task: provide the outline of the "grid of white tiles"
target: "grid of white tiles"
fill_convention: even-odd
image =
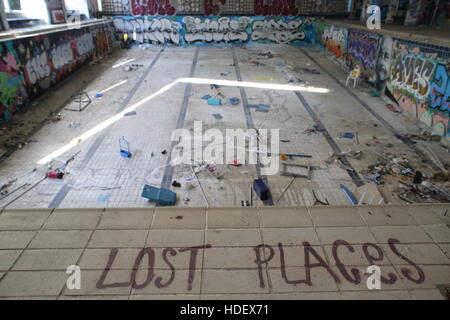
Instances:
[[[332,149],[321,134],[306,135],[302,132],[313,126],[314,122],[293,92],[285,91],[264,91],[264,95],[258,90],[248,90],[250,98],[253,95],[262,97],[253,103],[271,104],[270,113],[260,113],[252,111],[255,123],[267,128],[280,129],[280,139],[288,139],[290,143],[280,143],[281,152],[299,154],[305,154],[313,156],[312,161],[321,161],[320,170],[313,171],[312,184],[302,181],[302,185],[311,187],[298,189],[298,184],[290,188],[287,192],[286,199],[289,199],[289,193],[301,193],[306,205],[312,205],[315,200],[310,190],[314,189],[318,198],[323,200],[327,198],[329,202],[335,205],[347,205],[348,201],[339,186],[344,180],[352,184],[351,180],[346,172],[336,166],[329,166],[322,162],[332,154]],[[252,57],[256,57],[258,53],[269,51],[276,56],[271,59],[260,59],[259,61],[267,66],[254,67],[254,63],[240,63],[244,80],[249,81],[255,81],[259,78],[268,79],[274,79],[263,82],[288,84],[288,80],[284,78],[283,68],[277,67],[279,63],[286,65],[291,64],[298,59],[298,53],[293,48],[286,46],[272,45],[268,46],[249,47],[237,51],[241,59],[248,60]],[[320,94],[312,94],[308,102],[313,106],[320,98]],[[320,87],[314,79],[310,79],[311,86]],[[289,74],[296,74],[290,70]]]
[[[172,131],[174,130],[184,93],[184,85],[180,84],[171,90],[156,97],[136,110],[138,116],[126,118],[114,125],[110,132],[98,149],[90,162],[90,166],[97,168],[109,167],[117,168],[127,176],[120,180],[124,183],[117,183],[122,189],[109,193],[109,201],[105,201],[108,207],[123,207],[148,206],[147,201],[141,197],[142,189],[146,177],[156,168],[166,165],[168,155],[161,155],[163,150],[169,150]],[[160,67],[164,60],[157,63],[147,77],[135,96],[129,104],[133,105],[143,99],[177,77],[189,75],[196,47],[181,51],[169,48],[162,55],[163,60],[166,54],[174,60],[170,64],[170,68]],[[76,206],[89,196],[90,191],[71,192],[61,206]],[[129,141],[133,156],[130,160],[118,156],[118,139],[124,135]],[[99,199],[105,192],[101,193],[95,192],[89,203],[100,205]],[[161,175],[159,183],[163,180]],[[153,152],[155,157],[150,157]],[[108,194],[104,195],[108,198]]]
[[[185,85],[179,85],[156,97],[137,110],[137,116],[126,117],[114,124],[88,164],[82,162],[85,153],[94,143],[96,136],[79,145],[82,152],[70,166],[73,174],[66,177],[69,183],[75,185],[64,200],[60,207],[136,207],[153,205],[140,197],[145,178],[155,168],[166,164],[167,156],[161,155],[161,151],[170,147],[169,137],[175,125],[184,92]],[[362,148],[375,135],[379,140],[392,142],[396,151],[407,152],[405,145],[393,139],[391,134],[365,111],[323,72],[319,75],[304,73],[293,73],[313,86],[330,89],[330,94],[302,93],[343,151],[355,147],[354,141],[337,138],[342,131],[358,132]],[[269,113],[251,111],[255,127],[280,129],[280,138],[292,141],[280,145],[282,152],[310,154],[313,161],[323,161],[333,152],[321,134],[308,136],[301,133],[314,124],[293,92],[245,88],[249,103],[262,103],[272,105]],[[296,67],[318,68],[295,47],[276,45],[261,45],[235,48],[244,81],[275,83],[287,83],[279,63]],[[314,201],[311,190],[315,190],[319,199],[328,199],[331,204],[348,204],[347,200],[339,186],[342,182],[351,188],[353,185],[347,173],[336,166],[320,163],[320,170],[314,170],[311,184],[297,180],[279,202],[284,205],[301,204],[312,205]],[[131,100],[130,105],[139,101],[177,78],[188,74],[191,66],[195,48],[168,47]],[[242,105],[214,108],[199,98],[210,91],[207,85],[193,85],[184,128],[191,129],[194,120],[202,120],[205,124],[223,130],[227,128],[246,128]],[[251,181],[256,175],[254,166],[235,169],[222,167],[227,179],[221,183],[208,174],[199,174],[206,185],[205,192],[211,200],[210,205],[240,205],[241,200],[248,200]],[[120,68],[109,71],[87,88],[89,93],[95,93],[126,77],[129,81],[126,86],[116,88],[85,110],[79,117],[88,117],[86,130],[96,124],[92,119],[105,119],[112,115],[111,109],[115,110],[142,73],[144,68],[125,74]],[[195,77],[236,80],[230,48],[201,47]],[[48,180],[44,182],[11,205],[10,208],[30,208],[47,207],[65,182]],[[380,99],[371,98],[370,102],[374,104],[379,112],[395,125],[402,128],[413,126],[398,117],[391,117]],[[191,198],[187,205],[180,201],[181,206],[197,206],[205,204],[200,188],[190,192],[179,190],[179,199]],[[136,63],[148,64],[156,55],[161,48],[154,48],[146,51],[135,49],[129,51],[128,56],[137,58]],[[118,138],[125,135],[128,139],[135,154],[132,159],[124,159],[118,156]],[[306,49],[342,80],[345,76],[340,69],[312,47]],[[268,179],[276,200],[290,180],[275,176]],[[46,140],[41,136],[56,137],[66,124],[57,124],[46,128],[39,134],[43,144]],[[254,59],[258,53],[269,51],[276,55],[273,59],[260,59],[265,66],[257,67],[245,60]],[[224,87],[221,89],[227,97],[240,96],[237,87]],[[173,179],[180,179],[188,173],[189,167],[176,167]],[[86,189],[86,182],[107,188],[120,187],[112,190]],[[355,169],[363,169],[360,161],[350,159]],[[213,113],[219,113],[225,118],[219,121],[213,119]],[[162,172],[153,182],[157,185],[162,177]],[[60,158],[65,159],[73,154],[72,150]],[[223,71],[230,71],[229,76],[220,76]],[[414,154],[410,154],[410,160],[418,157]],[[375,153],[368,153],[375,160]],[[85,126],[78,133],[85,132]]]

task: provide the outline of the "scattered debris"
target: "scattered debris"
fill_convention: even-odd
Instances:
[[[257,56],[265,57],[263,58],[269,59],[273,58],[273,54],[271,52],[267,52],[265,53],[261,52],[257,54],[259,55]]]
[[[291,158],[311,158],[313,157],[309,155],[299,154],[288,154],[280,153],[282,154],[278,154],[281,160],[287,160]],[[273,154],[271,153],[267,153],[268,156],[270,156]]]
[[[360,199],[358,203],[360,205],[379,205],[385,203],[385,199],[384,198],[380,192],[377,186],[373,184],[365,184],[365,185],[357,188],[357,193]]]
[[[245,200],[246,201],[241,201],[241,206],[244,207],[250,207],[250,205],[249,201]]]
[[[430,142],[431,141],[440,141],[442,137],[438,135],[434,135],[429,133],[430,132],[423,131],[422,133],[418,135],[410,134],[405,135],[405,138],[409,139],[413,139],[418,140]]]
[[[252,61],[252,62],[256,67],[263,66],[267,66],[264,64],[256,61]]]
[[[72,102],[77,104],[78,106],[78,108],[65,108],[65,110],[72,111],[76,111],[80,112],[82,111],[89,106],[92,102],[91,98],[90,97],[87,93],[88,92],[82,92],[78,94],[71,97],[71,100]],[[99,94],[102,95],[103,97],[103,94]]]
[[[324,129],[316,125],[314,125],[313,128],[309,128],[303,131],[303,134],[307,134],[309,136],[314,133],[315,134],[319,132],[323,132],[324,130]]]
[[[239,167],[243,165],[241,164],[236,160],[233,160],[230,164],[232,166]]]
[[[71,122],[69,125],[70,128],[79,128],[81,125],[81,123],[79,123]]]
[[[270,105],[264,104],[248,104],[247,106],[250,108],[270,108]]]
[[[313,205],[313,206],[322,205],[328,206],[329,204],[329,203],[328,199],[325,199],[325,201],[322,201],[318,199],[315,193],[315,191],[316,190],[312,189],[312,193],[314,197],[315,201]]]
[[[395,113],[399,113],[399,110],[397,108],[396,109],[394,105],[389,103],[390,104],[386,104],[386,107],[391,111]]]
[[[300,70],[306,73],[313,74],[320,74],[320,72],[315,69],[304,68],[300,68]]]
[[[176,180],[174,182],[173,180],[172,186],[175,187],[181,187],[182,186],[180,182],[179,184]]]
[[[52,119],[53,124],[54,123],[58,122],[62,120],[62,114],[60,113],[58,113],[58,115]]]
[[[276,202],[277,203],[281,200],[284,195],[291,186],[296,179],[298,177],[293,177],[292,179],[287,186],[282,192],[280,196]]]
[[[402,136],[399,134],[394,134],[395,137],[405,143],[410,144],[416,144],[416,142],[406,137]]]
[[[287,176],[301,178],[305,178],[309,180],[311,180],[312,171],[312,167],[311,166],[296,164],[282,163],[282,168],[281,175],[283,176]],[[296,173],[292,171],[288,171],[289,169],[287,168],[293,168],[297,169]],[[298,170],[300,168],[305,170]]]

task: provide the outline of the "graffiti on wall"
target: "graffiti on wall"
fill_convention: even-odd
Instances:
[[[154,15],[159,15],[163,16],[165,15],[172,16],[176,14],[176,9],[170,4],[170,0],[132,0],[132,9],[133,15],[137,16]]]
[[[392,62],[394,57],[393,46],[393,41],[392,37],[388,36],[384,36],[380,41],[380,47],[378,56],[376,86],[377,90],[383,93],[385,92],[386,86],[390,73]]]
[[[28,97],[24,84],[24,77],[20,67],[22,67],[16,51],[14,50],[12,42],[0,43],[0,121],[9,121],[14,113],[18,111],[26,101]]]
[[[305,31],[301,29],[304,22],[303,20],[292,20],[288,21],[278,20],[272,18],[259,21],[255,21],[253,24],[252,40],[254,41],[269,40],[276,43],[284,44],[291,43],[297,40],[299,41],[303,41],[306,39],[306,35]]]
[[[387,83],[387,88],[402,108],[408,111],[427,125],[433,128],[433,133],[443,136],[450,136],[449,127],[449,117],[450,113],[449,104],[450,88],[449,80],[450,52],[445,57],[429,49],[425,51],[419,46],[411,45],[400,40],[395,40],[392,44],[392,48],[395,55],[393,59]]]
[[[346,283],[356,286],[366,283],[367,274],[346,261],[345,258],[362,251],[368,265],[384,265],[387,259],[383,248],[373,243],[365,243],[361,245],[352,245],[341,239],[333,241],[331,249],[332,260],[330,264],[323,253],[306,241],[296,248],[303,253],[303,269],[298,271],[296,275],[288,271],[288,266],[299,256],[292,257],[292,247],[288,252],[284,243],[272,244],[274,245],[264,244],[248,248],[251,261],[254,265],[253,269],[257,275],[256,285],[265,289],[268,285],[265,275],[267,265],[278,264],[279,277],[288,285],[313,287],[317,285],[311,273],[314,270],[323,269],[334,283]],[[148,247],[141,249],[135,259],[129,262],[130,275],[112,282],[108,276],[111,270],[115,269],[115,262],[121,254],[120,249],[111,247],[108,260],[96,283],[96,289],[101,290],[110,288],[131,287],[137,290],[152,286],[158,289],[162,289],[170,287],[178,277],[184,277],[185,285],[185,291],[189,292],[198,287],[200,270],[198,263],[205,251],[212,249],[211,245],[207,245],[179,248],[170,247],[159,250]],[[426,276],[423,269],[399,250],[400,240],[389,238],[387,242],[389,252],[402,260],[403,265],[398,274],[389,268],[382,272],[380,279],[382,286],[387,287],[392,286],[401,281],[400,277],[412,284],[421,284],[425,282]],[[160,263],[164,263],[165,268],[156,268]],[[184,262],[183,266],[178,265],[180,261]],[[181,283],[180,279],[176,283]]]
[[[0,46],[0,121],[9,121],[14,113],[27,103],[40,95],[52,86],[95,57],[104,55],[109,49],[108,43],[113,33],[95,27],[78,30],[74,30],[27,38],[2,42]]]
[[[83,64],[93,56],[94,45],[92,35],[88,30],[83,32],[54,34],[47,36],[42,36],[15,42],[20,59],[23,64],[23,71],[28,92],[31,97],[39,94],[51,86],[65,77],[74,70]]]
[[[223,42],[227,43],[234,42],[247,42],[249,39],[249,35],[247,32],[247,28],[253,19],[246,17],[241,17],[234,19],[227,17],[221,17],[217,19],[213,18],[212,19],[206,18],[205,19],[187,16],[182,18],[183,25],[185,26],[184,39],[188,44],[199,42],[211,43],[212,42]]]
[[[129,19],[124,19],[118,18],[113,20],[113,22],[116,32],[131,34],[135,42],[142,43],[164,44],[165,43],[180,44],[180,36],[179,32],[181,28],[181,24],[180,23],[168,18],[159,18],[149,19],[145,18]]]
[[[296,5],[296,0],[254,0],[254,14],[264,16],[295,16],[299,14],[299,10]]]
[[[295,0],[254,0],[253,8],[253,12],[245,11],[247,13],[251,13],[258,16],[297,16],[300,12]],[[171,0],[131,0],[132,10],[133,16],[148,16],[152,15],[167,16],[174,16],[178,10],[175,7],[171,5]],[[203,12],[198,12],[208,16],[216,16],[220,14],[223,6],[227,4],[227,0],[200,0],[203,4]],[[188,2],[181,2],[181,7],[178,8],[187,13],[192,13],[190,3]],[[231,9],[239,5],[239,3],[231,3]],[[332,8],[329,12],[333,12]],[[180,6],[179,1],[177,6]]]
[[[298,17],[248,17],[244,16],[204,17],[195,16],[159,17],[152,17],[116,17],[113,22],[117,33],[128,33],[136,43],[185,45],[196,44],[215,44],[248,43],[256,42],[261,43],[302,44],[312,43],[314,36],[312,19],[305,19]]]
[[[370,82],[374,83],[376,80],[376,70],[380,35],[373,33],[357,30],[349,30],[348,35],[347,64],[347,68],[352,69],[358,65],[360,66],[362,77]]]
[[[323,29],[321,35],[321,39],[322,45],[340,61],[345,61],[347,53],[347,44],[348,30],[342,27],[331,25],[326,25]]]

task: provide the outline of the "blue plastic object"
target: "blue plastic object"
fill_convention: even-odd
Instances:
[[[209,105],[216,106],[220,106],[221,104],[221,99],[215,98],[211,98],[207,100],[207,102]]]
[[[166,189],[153,187],[154,186],[145,185],[141,196],[144,198],[149,199],[149,200],[157,203],[158,204],[166,206],[172,206],[176,204],[176,193]]]
[[[255,181],[254,179],[253,186],[254,190],[259,197],[262,201],[268,200],[270,195],[269,190],[269,189],[262,179],[256,179]]]
[[[231,105],[238,105],[239,103],[239,98],[233,97],[234,98],[230,98],[229,101]]]
[[[131,152],[130,151],[129,143],[124,137],[120,139],[119,138],[120,154],[121,156],[125,158],[131,158],[132,156]]]
[[[354,134],[349,132],[345,133],[340,136],[343,138],[352,139],[354,138]]]
[[[355,205],[359,204],[358,203],[358,201],[351,191],[346,187],[344,185],[340,185],[340,186],[344,193],[352,204]]]

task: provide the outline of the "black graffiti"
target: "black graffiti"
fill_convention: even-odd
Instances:
[[[116,247],[111,249],[108,261],[96,285],[97,289],[102,289],[123,287],[127,287],[131,286],[134,289],[142,289],[151,284],[155,276],[155,249],[146,247],[142,249],[137,256],[132,268],[129,281],[105,284],[106,279],[113,265],[119,251]],[[191,292],[195,276],[198,254],[199,250],[209,249],[212,245],[205,245],[179,249],[179,253],[190,252],[188,281],[187,290]],[[171,272],[170,278],[163,282],[163,277],[157,277],[155,280],[155,286],[160,289],[168,287],[173,283],[176,274],[176,270],[172,263],[168,259],[168,255],[175,256],[177,255],[177,251],[173,248],[165,248],[162,252],[162,257]],[[143,283],[139,284],[136,281],[138,271],[148,272],[146,279]],[[147,268],[140,268],[146,256]]]

